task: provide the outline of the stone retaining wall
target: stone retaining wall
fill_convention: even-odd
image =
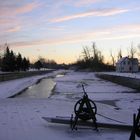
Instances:
[[[11,80],[16,79],[28,77],[38,75],[44,74],[54,71],[52,70],[47,70],[43,71],[33,71],[21,72],[17,72],[5,73],[1,73],[0,76],[0,82],[3,81]]]
[[[101,74],[96,74],[96,76],[105,80],[107,80],[118,84],[132,88],[137,90],[140,91],[140,79],[139,79],[128,77],[119,76],[115,75]]]

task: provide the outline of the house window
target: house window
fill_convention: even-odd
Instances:
[[[130,63],[130,61],[128,61],[128,66]]]
[[[138,64],[137,61],[134,61],[133,64],[136,65]]]
[[[124,65],[127,63],[123,62]]]

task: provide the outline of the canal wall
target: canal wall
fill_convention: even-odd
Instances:
[[[33,71],[19,72],[4,73],[0,73],[0,82],[5,81],[17,79],[22,78],[28,77],[32,76],[45,74],[54,71],[52,70],[46,70],[42,71]]]
[[[124,86],[135,89],[139,91],[140,91],[140,79],[128,77],[125,77],[116,75],[112,75],[100,73],[99,73],[95,75],[97,76],[97,77],[102,79],[110,81]]]

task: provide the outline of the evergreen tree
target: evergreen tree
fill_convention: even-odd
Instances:
[[[2,60],[2,68],[1,66],[2,71],[10,71],[10,51],[8,45],[4,54],[4,56]]]
[[[39,61],[37,61],[34,63],[34,67],[39,70],[41,70],[39,69],[43,67],[43,66],[41,62],[42,61],[37,60]]]
[[[22,61],[22,65],[21,69],[24,71],[28,70],[29,68],[29,64],[30,64],[29,60],[28,60],[24,57]]]
[[[30,63],[29,59],[26,59],[25,64],[26,71],[27,70],[29,70],[30,64]]]
[[[18,53],[18,55],[16,59],[16,70],[19,71],[22,69],[22,57],[20,53]]]
[[[13,72],[14,71],[16,70],[16,57],[13,51],[11,49],[10,56],[9,69],[9,70]]]
[[[2,61],[1,68],[2,71],[12,71],[12,72],[17,70],[18,71],[23,70],[25,71],[29,69],[30,64],[29,60],[24,57],[23,60],[21,55],[19,52],[17,57],[12,50],[11,51],[7,45],[7,47],[5,51],[4,55],[1,61]]]

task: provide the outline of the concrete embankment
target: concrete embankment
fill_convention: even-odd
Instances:
[[[100,73],[99,73],[97,74],[96,75],[96,76],[105,80],[107,80],[121,85],[135,89],[139,91],[140,91],[140,79],[128,77],[125,77],[116,75],[112,75]]]
[[[21,72],[17,72],[5,73],[1,73],[0,76],[0,83],[2,81],[6,81],[16,79],[28,77],[32,76],[45,74],[54,71],[52,70],[47,70],[43,71],[33,71]]]

